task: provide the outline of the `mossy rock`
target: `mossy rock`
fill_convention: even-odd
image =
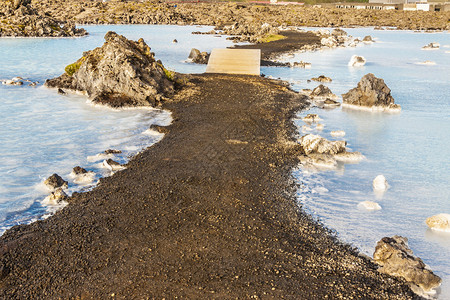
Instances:
[[[86,57],[82,57],[76,62],[72,64],[70,64],[65,67],[65,71],[69,76],[73,76],[74,73],[80,68],[82,63],[84,62],[85,58]]]

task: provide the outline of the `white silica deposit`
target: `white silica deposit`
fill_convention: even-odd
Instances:
[[[381,206],[378,203],[370,201],[365,201],[361,202],[356,206],[360,209],[366,210],[370,211],[381,210]]]
[[[384,175],[378,175],[373,181],[373,189],[376,191],[383,191],[387,190],[389,186],[387,181]]]

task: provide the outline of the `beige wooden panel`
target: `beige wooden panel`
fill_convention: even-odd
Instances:
[[[258,49],[213,49],[209,58],[206,70],[206,73],[216,73],[235,74],[260,75],[260,65],[261,51]]]

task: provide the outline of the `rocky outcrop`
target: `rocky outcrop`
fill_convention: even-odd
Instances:
[[[74,22],[57,20],[44,13],[33,8],[30,0],[0,0],[0,37],[12,36],[15,37],[58,37],[81,36],[88,34],[84,29],[77,29]]]
[[[439,231],[450,232],[450,214],[441,213],[443,214],[438,214],[433,216],[426,219],[426,223],[429,228],[433,230]]]
[[[195,48],[192,48],[190,53],[188,57],[188,61],[191,62],[199,64],[207,64],[209,59],[210,54],[206,52],[199,52],[201,51]]]
[[[91,184],[95,179],[96,174],[94,172],[85,170],[85,169],[79,166],[78,166],[74,168],[73,169],[70,175],[73,179],[74,184],[84,185]]]
[[[348,66],[357,67],[364,66],[366,62],[366,60],[365,58],[361,56],[353,55],[350,60],[348,64]]]
[[[384,237],[377,243],[373,257],[376,263],[377,263],[381,266],[378,271],[387,274],[404,278],[408,282],[409,282],[413,290],[420,293],[421,290],[427,293],[432,293],[435,288],[439,287],[442,281],[440,277],[436,275],[425,265],[421,259],[413,255],[413,251],[409,247],[407,238],[396,235],[392,237]]]
[[[58,174],[54,173],[48,178],[44,181],[45,187],[46,185],[48,189],[53,190],[60,188],[67,189],[68,187],[68,182],[66,181],[61,177]]]
[[[117,162],[111,159],[106,159],[108,160],[104,160],[103,163],[102,163],[105,168],[110,170],[112,172],[119,171],[125,169],[125,166],[124,166]]]
[[[113,107],[130,106],[157,106],[162,101],[174,93],[174,73],[165,69],[161,61],[156,61],[150,47],[141,39],[137,42],[129,40],[122,36],[110,31],[105,36],[105,42],[103,46],[87,52],[76,62],[65,68],[66,73],[57,78],[46,81],[46,86],[50,87],[63,88],[86,92],[93,102],[108,105]]]
[[[344,104],[362,107],[374,108],[387,109],[400,109],[400,105],[394,104],[394,99],[391,95],[391,90],[388,88],[383,79],[375,77],[372,73],[370,73],[363,76],[356,88],[351,89],[350,91],[342,95]]]

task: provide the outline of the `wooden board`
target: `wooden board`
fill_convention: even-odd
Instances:
[[[213,49],[209,58],[206,70],[206,73],[218,73],[233,74],[260,75],[260,67],[261,51],[258,49]]]

